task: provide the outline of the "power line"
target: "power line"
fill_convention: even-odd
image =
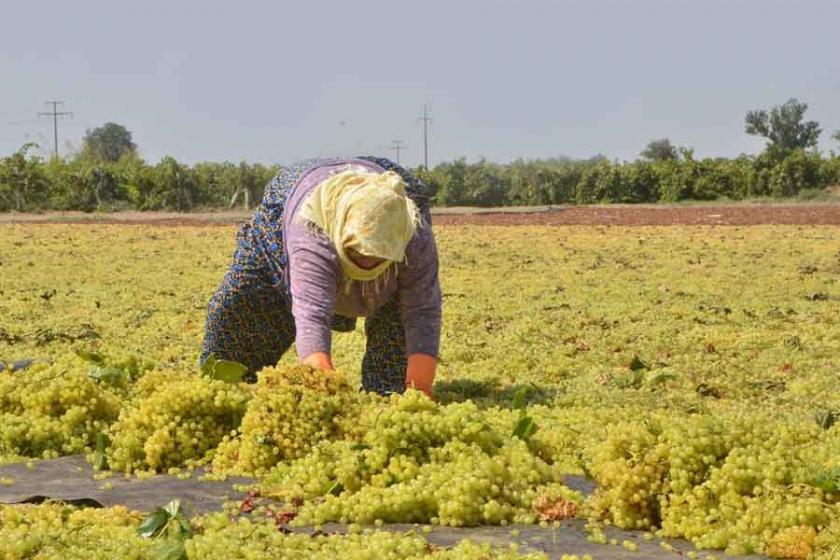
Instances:
[[[400,151],[405,148],[405,144],[400,140],[394,140],[389,148],[396,151],[396,163],[399,164],[400,162]]]
[[[433,120],[430,114],[430,108],[428,104],[424,104],[422,108],[423,114],[418,118],[418,122],[422,122],[423,126],[423,152],[424,168],[428,170],[429,169],[428,154],[428,124]]]
[[[64,105],[64,101],[45,101],[46,106],[52,105],[52,112],[39,112],[37,116],[52,116],[54,123],[54,156],[58,159],[58,129],[57,124],[59,116],[64,116],[68,115],[72,118],[74,113],[70,112],[62,112],[58,111],[59,105]]]

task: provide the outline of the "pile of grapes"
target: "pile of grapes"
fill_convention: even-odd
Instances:
[[[582,406],[573,394],[559,394],[547,405],[502,407],[468,401],[440,404],[415,391],[384,397],[357,392],[340,373],[320,372],[304,366],[265,368],[254,386],[170,370],[126,371],[70,356],[20,372],[0,371],[0,459],[45,458],[87,452],[98,468],[141,474],[206,465],[212,478],[238,474],[257,475],[260,495],[284,501],[291,524],[320,526],[332,522],[380,526],[387,523],[426,523],[453,526],[499,525],[542,522],[577,516],[588,518],[593,542],[607,540],[598,523],[691,540],[697,547],[723,549],[730,553],[761,553],[784,558],[820,558],[840,544],[840,414],[790,411],[756,402],[751,407],[721,405],[680,413],[673,407],[655,407],[645,402]],[[43,509],[21,510],[59,516],[55,522],[4,508],[0,531],[20,530],[20,546],[47,547],[40,528],[98,515],[94,524],[128,526],[136,521],[132,514]],[[332,545],[349,551],[373,542],[388,554],[431,554],[420,539],[376,534],[336,540],[316,539],[311,550],[290,535],[281,545],[329,556]],[[185,546],[191,555],[210,555],[252,532],[270,531],[261,526],[234,523],[221,530],[198,532]],[[563,473],[587,473],[598,486],[587,498],[563,485]],[[452,551],[435,552],[439,558],[473,558],[466,547],[456,554]],[[118,557],[131,538],[102,549]],[[94,533],[74,529],[79,540]],[[136,555],[143,558],[143,545],[136,545]],[[221,519],[205,518],[208,528]],[[19,528],[31,524],[31,534]]]
[[[719,548],[733,554],[763,553],[782,558],[806,558],[830,541],[837,543],[835,528],[840,518],[840,471],[836,470],[840,440],[835,429],[826,430],[807,418],[784,418],[776,414],[738,411],[717,416],[653,417],[646,422],[624,422],[614,426],[605,440],[594,445],[588,452],[590,472],[599,486],[587,505],[592,514],[608,519],[620,528],[655,529],[660,536],[688,538],[699,548]]]
[[[84,452],[86,448],[94,444],[99,433],[106,431],[119,413],[122,401],[118,388],[97,381],[90,376],[88,364],[75,356],[68,356],[49,364],[36,364],[24,371],[0,371],[0,457],[22,457],[47,459]]]
[[[202,519],[203,532],[186,543],[188,558],[237,558],[252,560],[283,558],[294,560],[324,559],[375,560],[383,559],[475,560],[547,560],[543,554],[523,554],[464,541],[452,548],[446,549],[432,546],[421,536],[414,533],[395,533],[378,530],[370,530],[342,535],[319,534],[313,538],[306,534],[286,534],[277,531],[276,526],[270,522],[242,519],[232,522],[226,515],[214,514]]]
[[[410,522],[456,526],[488,524],[495,525],[511,522],[532,523],[537,520],[537,502],[549,495],[555,500],[581,501],[581,497],[562,485],[561,472],[532,453],[527,442],[490,426],[485,415],[472,402],[440,406],[414,390],[403,395],[395,395],[365,409],[357,421],[358,435],[356,439],[325,441],[315,446],[310,453],[294,461],[280,464],[262,481],[262,494],[275,496],[287,502],[303,504],[294,522],[301,525],[319,525],[328,522],[371,524]]]
[[[81,560],[81,559],[100,560],[123,558],[150,559],[155,557],[154,542],[138,535],[137,528],[143,516],[119,506],[111,508],[75,508],[54,504],[34,506],[0,506],[0,557],[16,560],[30,558]]]
[[[280,462],[301,457],[317,442],[341,437],[349,428],[349,420],[355,416],[358,393],[352,390],[343,375],[337,372],[318,371],[303,365],[284,368],[265,368],[260,372],[255,396],[236,431],[225,436],[218,448],[212,465],[214,473],[233,474],[262,474]]]
[[[160,529],[150,528],[140,515],[119,507],[101,509],[87,508],[81,509],[55,504],[33,506],[0,506],[0,556],[9,559],[36,558],[46,560],[111,560],[115,558],[129,558],[140,560],[225,558],[247,560],[267,560],[280,558],[293,560],[546,560],[542,554],[521,555],[513,551],[493,549],[466,541],[448,549],[431,546],[423,537],[412,533],[396,533],[377,531],[313,536],[280,532],[272,520],[250,519],[231,520],[226,514],[213,514],[188,520],[179,516]]]
[[[146,373],[134,392],[129,397],[118,418],[109,431],[110,446],[106,449],[107,465],[110,469],[127,472],[146,471],[156,472],[170,468],[188,467],[207,462],[215,449],[226,435],[239,426],[251,395],[249,389],[238,385],[169,371],[154,371]]]

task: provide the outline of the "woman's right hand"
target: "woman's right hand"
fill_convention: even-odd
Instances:
[[[327,370],[331,371],[335,369],[332,363],[330,354],[323,352],[316,352],[311,354],[302,360],[302,363],[317,369]]]
[[[437,363],[437,359],[431,356],[417,353],[409,355],[407,361],[406,379],[405,384],[406,389],[415,389],[421,391],[431,398],[433,394],[433,387]]]

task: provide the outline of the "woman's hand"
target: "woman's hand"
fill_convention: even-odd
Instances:
[[[330,354],[323,352],[316,352],[311,354],[302,360],[302,363],[317,369],[328,370],[333,371],[334,367],[332,363]]]
[[[437,360],[433,357],[425,354],[413,354],[408,356],[408,360],[405,385],[406,389],[412,388],[421,391],[431,398],[435,376]]]

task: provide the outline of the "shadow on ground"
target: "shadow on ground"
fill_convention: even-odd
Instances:
[[[496,406],[504,408],[514,408],[514,402],[518,393],[523,397],[525,405],[550,404],[558,393],[557,389],[532,383],[502,385],[498,379],[477,380],[473,379],[460,378],[449,380],[443,380],[435,383],[435,395],[439,403],[446,404],[471,400],[481,407],[487,407]]]

